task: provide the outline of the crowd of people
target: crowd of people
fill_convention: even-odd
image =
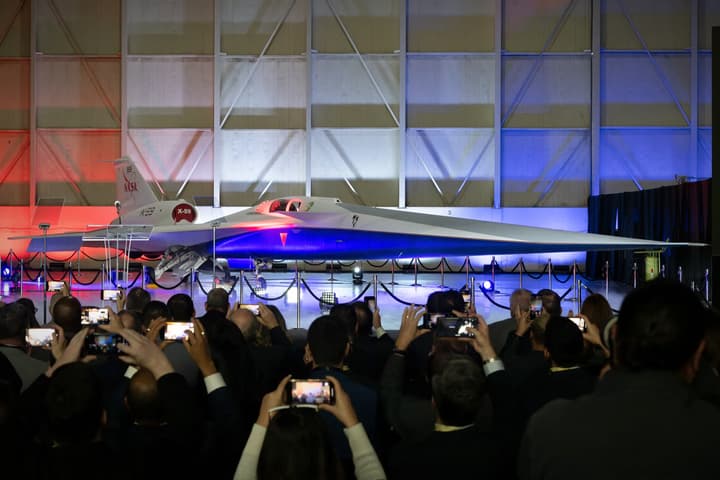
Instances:
[[[282,313],[274,306],[260,304],[256,312],[230,304],[227,292],[220,288],[208,291],[204,315],[197,317],[191,297],[180,292],[162,303],[138,287],[121,296],[107,323],[82,325],[82,304],[66,289],[53,297],[51,307],[53,335],[48,347],[30,347],[26,340],[26,329],[38,326],[33,303],[25,298],[0,307],[0,448],[3,479],[297,479],[472,478],[495,479],[720,478],[714,450],[720,439],[720,321],[686,285],[658,279],[629,292],[616,316],[605,298],[595,293],[586,299],[579,313],[563,312],[559,296],[553,290],[516,290],[510,297],[510,318],[490,325],[453,289],[431,293],[425,305],[405,308],[397,334],[384,331],[380,310],[362,302],[335,305],[328,314],[316,318],[306,330],[287,328]],[[463,336],[438,335],[426,319],[439,316],[474,319]],[[324,380],[321,401],[301,389],[291,394],[293,379]],[[187,328],[178,340],[163,339],[168,322],[184,322]],[[120,340],[105,349],[89,349],[98,333]]]

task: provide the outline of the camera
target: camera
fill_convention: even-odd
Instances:
[[[112,290],[101,289],[101,299],[104,301],[113,301],[117,300],[118,297],[120,292],[116,289]]]
[[[257,304],[241,304],[240,303],[239,308],[245,309],[250,311],[255,315],[259,315],[260,313],[259,305]]]
[[[329,381],[320,379],[291,379],[288,383],[286,387],[287,398],[290,405],[306,405],[335,404],[335,391],[333,386]]]
[[[581,317],[568,317],[568,319],[574,323],[582,333],[587,332],[587,325],[585,319]]]
[[[187,331],[194,332],[194,326],[192,322],[167,322],[165,327],[164,340],[181,341],[187,337]]]
[[[82,307],[81,312],[81,325],[92,325],[105,324],[109,323],[109,309],[104,307]]]
[[[46,291],[49,292],[56,292],[61,291],[64,285],[64,281],[47,281],[46,284]]]
[[[437,325],[438,318],[443,317],[443,314],[425,313],[422,318],[421,322],[418,326],[418,328],[423,329],[435,329]]]
[[[542,299],[538,297],[534,297],[531,302],[530,309],[530,319],[536,319],[542,315],[543,309],[543,304]]]
[[[89,333],[85,339],[85,351],[87,354],[100,355],[113,355],[119,352],[117,345],[120,343],[124,343],[124,339],[120,335],[107,333]]]
[[[376,310],[377,309],[376,298],[373,296],[368,296],[364,297],[364,302],[373,314]]]
[[[26,341],[30,346],[39,347],[47,346],[51,343],[55,330],[52,328],[28,328],[26,331]]]
[[[437,319],[437,337],[475,337],[468,329],[471,328],[477,328],[478,324],[478,319],[471,317],[441,317]]]

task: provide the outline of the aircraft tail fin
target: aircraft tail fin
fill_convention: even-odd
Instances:
[[[130,158],[126,156],[114,161],[116,177],[116,205],[119,209],[119,213],[123,215],[144,206],[158,202],[158,199],[149,185],[142,176],[134,163]]]

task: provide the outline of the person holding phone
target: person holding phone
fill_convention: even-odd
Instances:
[[[13,302],[0,308],[0,352],[6,356],[21,379],[23,392],[48,368],[48,363],[29,356],[26,341],[27,311],[21,303]]]
[[[286,395],[290,376],[286,376],[274,391],[264,395],[258,416],[235,472],[234,480],[252,480],[258,478],[324,478],[333,477],[343,468],[328,438],[325,424],[313,408],[289,407]],[[340,381],[332,376],[327,376],[335,391],[335,404],[318,404],[316,408],[331,415],[344,426],[343,431],[351,450],[355,477],[359,480],[382,480],[386,478],[383,468],[356,413],[349,395],[345,392]]]

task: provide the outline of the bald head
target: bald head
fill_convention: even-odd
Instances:
[[[229,308],[229,297],[228,293],[225,289],[221,288],[214,288],[208,292],[207,298],[205,303],[206,311],[216,310],[226,314]]]
[[[252,312],[246,309],[236,309],[231,315],[230,319],[240,330],[245,338],[250,338],[256,327],[257,320]]]
[[[128,387],[126,398],[127,405],[131,415],[136,422],[141,423],[159,423],[162,421],[161,416],[161,405],[160,405],[156,380],[150,371],[146,369],[140,369],[132,378]]]
[[[530,310],[530,306],[532,298],[532,293],[528,290],[523,288],[519,288],[514,291],[511,295],[510,300],[510,310],[513,317],[517,308],[519,308],[521,312],[527,312]]]

